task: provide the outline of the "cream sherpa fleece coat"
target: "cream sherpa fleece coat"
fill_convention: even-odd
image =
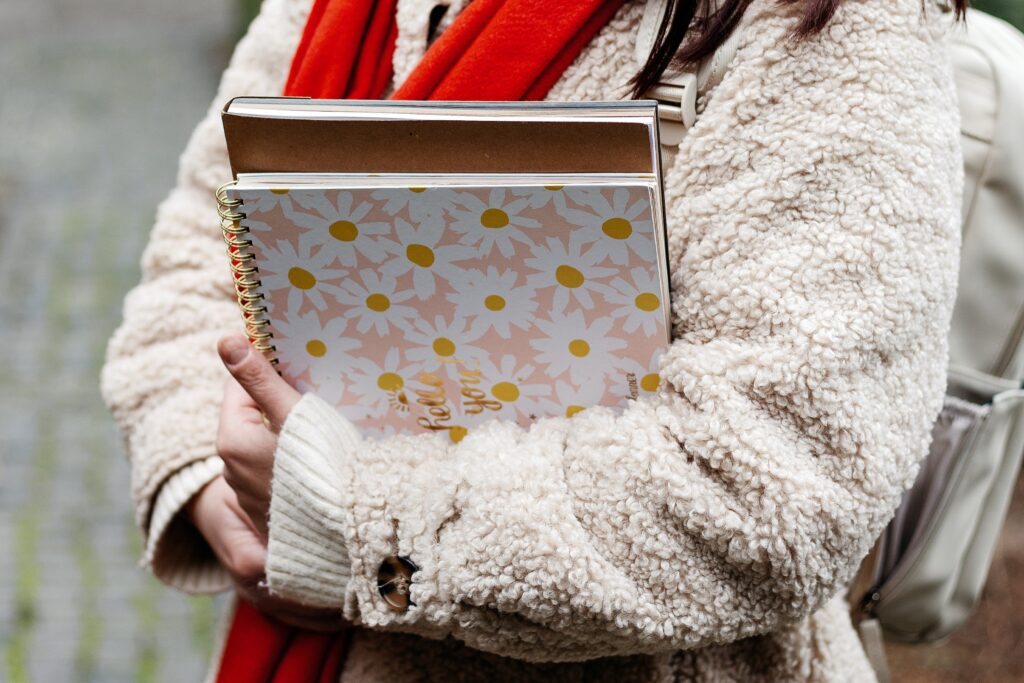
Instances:
[[[919,0],[847,0],[825,32],[807,42],[791,42],[792,11],[767,0],[755,0],[741,48],[724,79],[702,100],[703,115],[665,168],[675,340],[663,361],[661,394],[634,402],[622,413],[595,407],[568,418],[543,419],[527,430],[501,421],[476,429],[458,445],[426,434],[368,441],[314,396],[303,398],[282,431],[274,473],[268,575],[270,589],[293,599],[336,608],[358,625],[343,681],[869,681],[873,678],[839,595],[915,475],[941,404],[959,245],[960,168],[956,106],[942,20]],[[278,94],[310,5],[309,0],[268,0],[237,49],[209,113],[196,130],[182,158],[178,185],[161,206],[143,262],[144,278],[126,299],[123,324],[110,342],[102,389],[126,437],[139,523],[147,536],[144,560],[162,580],[189,591],[215,591],[229,584],[203,541],[178,512],[187,499],[221,470],[214,444],[224,373],[214,348],[218,336],[241,327],[215,213],[214,189],[229,177],[218,109],[231,96]],[[548,97],[558,100],[615,99],[636,69],[633,46],[643,2],[630,2],[572,65]],[[376,592],[377,566],[392,554],[408,555],[421,567],[411,590],[415,606],[402,615],[388,610]],[[401,0],[396,80],[404,79],[424,50],[430,0]]]

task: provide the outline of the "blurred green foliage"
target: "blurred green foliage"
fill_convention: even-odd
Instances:
[[[1024,30],[1024,0],[976,0],[971,3],[975,8],[989,13],[1002,18],[1013,24],[1018,28]]]
[[[237,0],[239,23],[239,33],[244,33],[248,26],[258,13],[262,0]]]

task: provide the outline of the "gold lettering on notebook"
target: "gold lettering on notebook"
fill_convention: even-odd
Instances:
[[[452,442],[458,442],[469,431],[465,427],[453,422],[454,416],[444,385],[445,380],[437,374],[425,372],[418,375],[418,381],[426,387],[412,389],[416,397],[416,403],[423,407],[425,414],[417,417],[417,424],[422,428],[433,431],[448,430]],[[456,357],[437,356],[437,362],[458,365],[458,380],[463,414],[474,415],[482,413],[486,410],[499,411],[504,405],[502,401],[489,397],[481,387],[484,381],[483,373],[479,368],[479,361],[475,362],[475,368],[463,367],[466,362]]]
[[[478,387],[483,381],[482,373],[479,369],[479,364],[477,360],[476,369],[458,368],[459,375],[460,393],[463,399],[463,413],[474,415],[479,414],[486,410],[499,411],[503,406],[501,401],[487,398],[487,394]],[[457,358],[438,358],[440,362],[453,363],[461,366],[464,362]]]
[[[452,419],[452,415],[443,386],[443,379],[431,373],[421,373],[418,379],[421,383],[431,388],[426,390],[420,389],[413,389],[418,398],[416,402],[425,407],[425,412],[431,417],[421,416],[416,421],[421,427],[435,431],[449,429],[456,425],[444,424]]]

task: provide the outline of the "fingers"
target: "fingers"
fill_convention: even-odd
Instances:
[[[233,378],[229,378],[225,388],[216,441],[216,450],[224,462],[223,478],[236,494],[238,502],[254,523],[256,531],[262,536],[266,536],[266,513],[269,503],[273,464],[277,437],[264,422],[262,414],[255,403]]]
[[[223,400],[221,407],[221,421],[230,418],[232,422],[248,423],[265,426],[263,412],[259,406],[232,375],[225,380]]]
[[[279,431],[288,414],[301,397],[301,394],[288,384],[276,371],[262,353],[256,352],[243,334],[232,334],[221,338],[218,343],[218,352],[227,369],[242,388],[267,417],[273,431]]]
[[[225,567],[231,576],[240,595],[262,612],[286,624],[305,629],[326,632],[340,629],[344,621],[339,611],[312,607],[292,602],[271,594],[265,584],[266,548],[256,537],[247,531],[235,532],[229,540]]]
[[[218,428],[217,447],[218,453],[223,457],[232,458],[236,455],[240,456],[274,450],[276,436],[265,423],[263,413],[255,402],[233,377],[229,377],[225,383],[224,394],[221,405]]]
[[[269,594],[263,583],[265,578],[266,548],[249,519],[240,507],[235,494],[222,477],[217,477],[204,488],[204,494],[194,508],[194,523],[210,545],[218,560],[232,578],[240,596],[274,618],[286,624],[306,629],[324,632],[336,631],[346,623],[339,611],[314,608],[290,602]]]
[[[221,563],[232,576],[239,580],[245,577],[256,577],[262,573],[265,560],[265,548],[255,526],[239,505],[236,494],[223,476],[218,476],[204,488],[204,493],[194,508],[193,521]]]
[[[252,531],[265,543],[269,536],[268,531],[268,509],[266,505],[267,496],[250,495],[239,485],[240,490],[235,489],[239,515],[245,517],[249,523]],[[231,479],[227,478],[228,484],[231,485]],[[228,473],[227,466],[224,473]]]

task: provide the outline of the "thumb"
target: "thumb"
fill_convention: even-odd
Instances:
[[[226,368],[264,413],[275,432],[279,431],[290,411],[301,397],[301,394],[288,384],[277,372],[263,354],[255,350],[243,334],[230,334],[221,338],[218,343],[218,352]]]

